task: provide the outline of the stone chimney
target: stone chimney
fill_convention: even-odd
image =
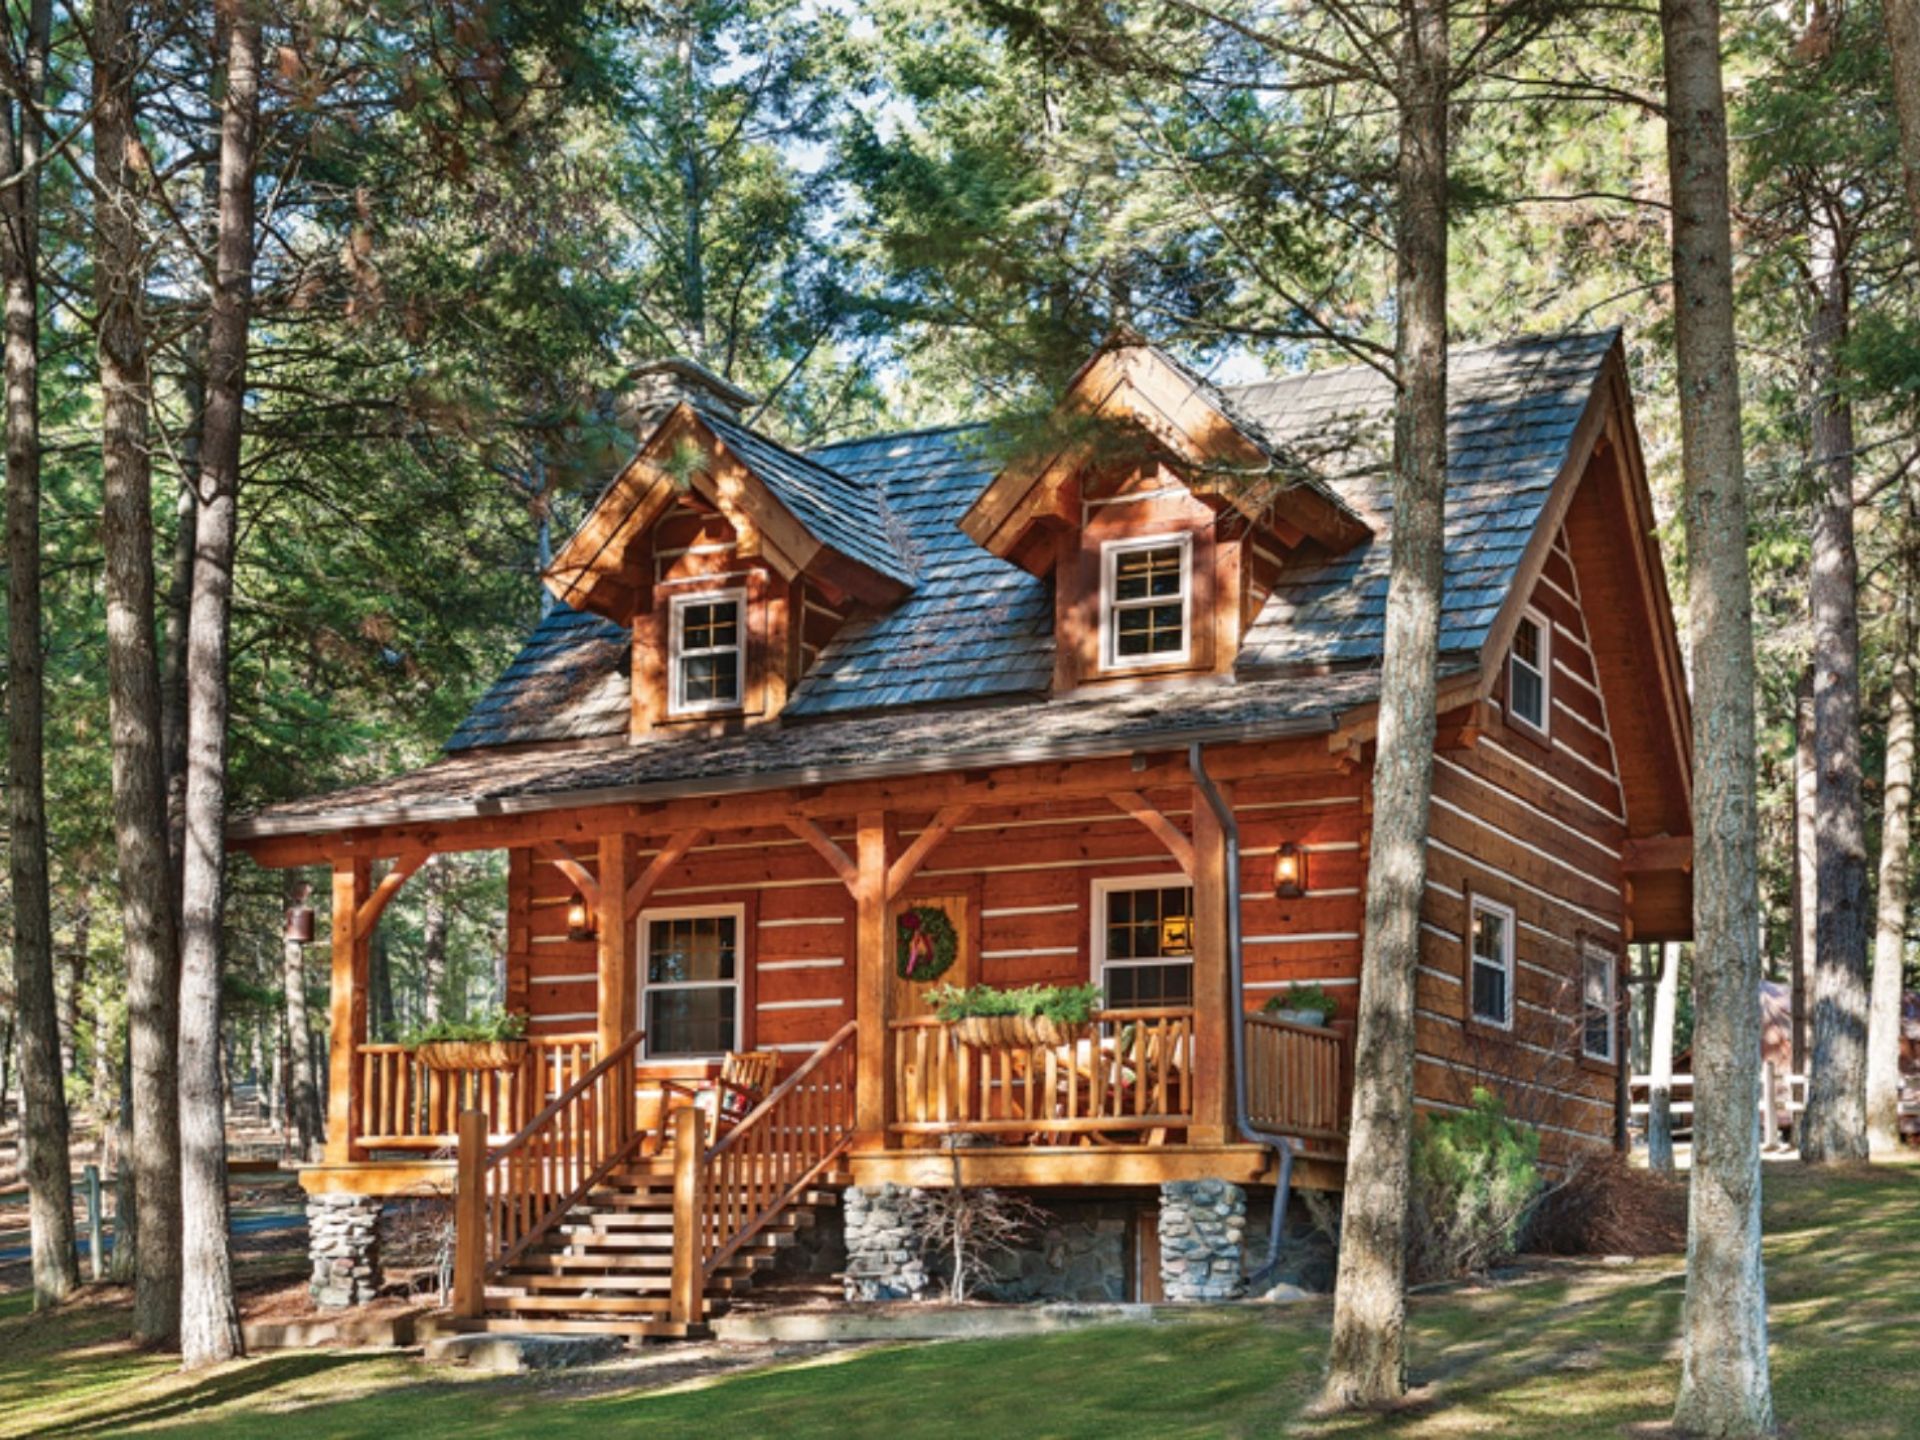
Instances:
[[[698,410],[740,422],[743,412],[757,403],[757,398],[689,358],[673,357],[640,364],[629,373],[624,391],[615,400],[615,418],[618,424],[643,440],[675,406],[684,401]]]

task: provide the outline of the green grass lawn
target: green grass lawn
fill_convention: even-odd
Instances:
[[[0,1296],[0,1436],[183,1433],[296,1440],[326,1436],[462,1437],[688,1435],[827,1437],[1194,1437],[1256,1434],[1583,1437],[1656,1434],[1669,1411],[1678,1369],[1679,1260],[1568,1267],[1524,1284],[1419,1297],[1412,1312],[1416,1403],[1399,1415],[1309,1423],[1296,1417],[1314,1392],[1329,1318],[1326,1304],[1219,1309],[1152,1326],[1116,1326],[1033,1339],[906,1345],[843,1352],[665,1387],[612,1370],[552,1378],[464,1376],[391,1355],[319,1351],[270,1355],[189,1379],[121,1342],[124,1308],[89,1304],[52,1320],[30,1318],[22,1295]],[[1766,1216],[1776,1398],[1781,1417],[1797,1440],[1920,1435],[1920,1164],[1837,1177],[1780,1169],[1769,1172]]]

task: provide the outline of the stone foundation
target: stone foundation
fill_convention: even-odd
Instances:
[[[325,1308],[343,1308],[373,1301],[381,1280],[378,1230],[382,1204],[380,1198],[345,1195],[310,1195],[307,1205],[310,1256],[313,1266],[309,1292],[316,1305]]]
[[[1163,1292],[1169,1301],[1215,1301],[1236,1298],[1244,1292],[1242,1260],[1246,1230],[1247,1199],[1245,1189],[1224,1180],[1171,1181],[1162,1185],[1158,1228]]]
[[[1312,1208],[1297,1191],[1291,1198],[1282,1229],[1280,1259],[1274,1273],[1264,1281],[1263,1292],[1270,1293],[1277,1288],[1313,1294],[1332,1293],[1337,1267],[1337,1248],[1332,1236],[1315,1216]],[[1268,1236],[1271,1219],[1271,1201],[1250,1205],[1246,1229],[1245,1269],[1250,1275],[1262,1269],[1268,1257]],[[1324,1203],[1337,1217],[1339,1200],[1333,1196]]]
[[[889,1183],[878,1187],[850,1186],[842,1197],[846,1262],[843,1278],[844,1294],[849,1301],[866,1302],[923,1298],[929,1290],[929,1275],[907,1220],[906,1202],[913,1189]]]
[[[1047,1215],[1017,1250],[992,1257],[994,1279],[981,1289],[982,1298],[1008,1302],[1051,1301],[1055,1302],[1114,1303],[1128,1299],[1130,1233],[1138,1205],[1082,1201],[1053,1201],[1043,1194],[1035,1197]]]

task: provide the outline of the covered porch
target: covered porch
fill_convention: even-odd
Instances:
[[[806,1001],[742,998],[737,1048],[752,1049],[799,1004],[846,1016],[849,1132],[835,1162],[838,1175],[858,1184],[925,1176],[936,1160],[946,1181],[1069,1187],[1149,1185],[1186,1177],[1272,1182],[1274,1150],[1248,1140],[1237,1120],[1232,1025],[1240,1025],[1251,1128],[1298,1141],[1294,1183],[1337,1189],[1345,1121],[1347,1027],[1321,1030],[1255,1014],[1263,993],[1230,993],[1227,837],[1180,750],[1073,761],[712,796],[563,804],[558,797],[441,815],[426,801],[360,812],[347,830],[305,834],[294,820],[239,829],[235,843],[266,865],[330,863],[332,876],[328,1129],[325,1159],[304,1175],[313,1192],[390,1193],[450,1186],[463,1111],[480,1113],[489,1145],[503,1147],[611,1055],[627,1050],[633,1078],[626,1129],[638,1154],[669,1149],[671,1081],[697,1084],[714,1076],[715,1059],[660,1056],[645,1036],[645,922],[669,897],[732,898],[727,877],[746,874],[746,854],[781,852],[751,871],[759,885],[808,887],[818,911],[838,892],[847,956],[765,961],[746,945],[803,923],[747,901],[740,956],[742,997],[785,996],[797,974],[844,976],[844,994]],[[934,1016],[895,973],[895,923],[903,908],[936,893],[971,903],[970,982],[992,979],[994,956],[1065,951],[991,937],[1039,935],[1078,903],[1082,936],[1071,976],[1099,978],[1088,955],[1086,902],[994,905],[968,858],[1000,859],[1013,839],[1032,857],[980,870],[1111,874],[1121,861],[1191,895],[1185,993],[1177,1004],[1114,1005],[1065,1043],[982,1039]],[[432,1070],[402,1044],[368,1038],[368,947],[383,910],[435,853],[502,848],[517,875],[536,867],[564,879],[565,895],[512,892],[508,921],[508,1004],[535,1017],[523,1055],[512,1069],[458,1075]],[[1312,794],[1335,769],[1324,737],[1216,746],[1205,763],[1223,789]],[[591,961],[564,981],[593,1007],[540,1011],[538,991],[558,983],[517,965],[546,948]],[[817,1041],[774,1041],[781,1076],[790,1076],[819,1049]]]

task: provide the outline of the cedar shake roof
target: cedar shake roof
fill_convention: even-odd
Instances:
[[[514,750],[467,749],[408,774],[270,808],[230,825],[229,835],[240,838],[375,825],[395,825],[598,803],[641,803],[678,796],[949,770],[972,765],[1019,764],[1158,748],[1332,731],[1337,715],[1378,699],[1378,672],[1366,669],[1302,684],[1294,679],[1239,683],[1211,680],[1055,701],[1024,698],[993,706],[932,707],[852,717],[829,724],[766,725],[719,737],[688,731],[664,731],[640,745],[588,739]]]
[[[893,554],[889,575],[909,568],[914,589],[885,611],[856,613],[818,658],[784,709],[791,720],[1046,694],[1054,665],[1051,587],[970,541],[957,522],[998,471],[984,426],[924,430],[822,446],[803,456],[704,414],[741,455],[822,539],[872,565]],[[1207,387],[1239,424],[1258,430],[1275,455],[1309,469],[1343,506],[1373,520],[1374,537],[1331,559],[1311,546],[1291,557],[1248,636],[1237,667],[1244,676],[1309,673],[1379,663],[1391,532],[1392,385],[1373,368],[1355,365],[1233,387]],[[1454,349],[1450,357],[1450,463],[1442,653],[1458,659],[1481,649],[1617,336],[1612,331]],[[557,605],[447,743],[449,753],[490,746],[626,734],[629,648],[619,627]]]

